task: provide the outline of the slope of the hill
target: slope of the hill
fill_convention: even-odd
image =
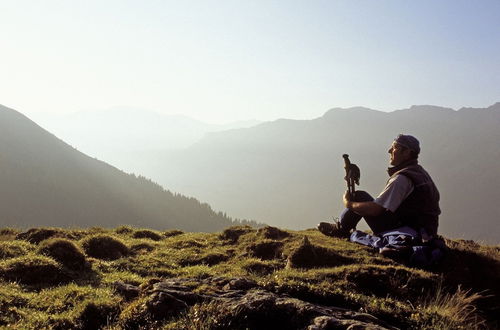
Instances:
[[[500,299],[500,247],[482,246],[471,241],[447,240],[450,249],[441,264],[426,270],[412,268],[389,259],[368,248],[342,240],[325,236],[314,230],[296,232],[267,227],[258,230],[242,226],[229,228],[220,233],[186,233],[174,230],[165,232],[123,226],[112,230],[99,228],[66,230],[55,228],[36,228],[23,232],[6,228],[0,230],[0,327],[26,329],[235,329],[467,329],[498,328]]]
[[[37,226],[41,225],[58,226],[115,226],[121,224],[134,224],[158,229],[177,228],[195,231],[210,231],[217,230],[231,224],[232,220],[221,213],[214,212],[209,205],[200,203],[198,200],[175,194],[144,178],[126,174],[105,163],[89,157],[81,153],[49,133],[21,114],[11,109],[0,106],[0,223],[5,226]]]
[[[480,109],[465,108],[458,110],[429,106],[418,106],[387,113],[365,108],[333,109],[315,120],[278,120],[250,128],[210,134],[202,141],[186,150],[154,156],[142,164],[141,172],[178,191],[207,201],[214,207],[223,208],[230,214],[290,228],[309,228],[317,223],[340,213],[342,206],[341,197],[345,189],[342,153],[348,153],[361,170],[361,188],[375,195],[381,191],[388,177],[386,171],[389,158],[387,151],[393,139],[400,133],[412,134],[420,139],[422,150],[419,161],[430,173],[440,190],[442,212],[440,230],[444,235],[499,243],[500,229],[496,222],[500,213],[500,204],[496,201],[500,185],[500,147],[500,102],[488,108]]]

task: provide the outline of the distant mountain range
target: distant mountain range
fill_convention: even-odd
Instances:
[[[442,211],[440,232],[449,236],[480,240],[491,243],[500,243],[500,204],[497,200],[500,189],[500,102],[487,108],[464,108],[457,110],[433,106],[417,106],[391,112],[383,112],[361,107],[347,109],[335,108],[314,120],[290,120],[284,119],[263,123],[254,127],[207,134],[204,139],[185,150],[146,154],[136,166],[137,171],[172,189],[207,201],[213,206],[235,216],[254,219],[286,228],[306,228],[339,214],[342,208],[341,195],[345,189],[342,153],[348,153],[361,170],[361,188],[377,196],[387,180],[388,148],[395,136],[400,133],[412,134],[420,139],[422,150],[420,161],[436,181],[442,197],[441,203]]]
[[[37,115],[32,118],[38,124],[69,144],[86,154],[115,165],[126,171],[134,171],[138,159],[142,158],[144,154],[155,153],[159,151],[183,149],[201,140],[206,133],[254,126],[262,122],[256,120],[240,121],[221,125],[205,123],[182,115],[166,115],[144,109],[128,107],[115,107],[99,111],[88,111],[65,115]]]
[[[221,212],[214,212],[208,204],[201,203],[197,200],[167,191],[157,184],[141,176],[129,175],[103,162],[85,155],[43,129],[23,115],[11,109],[0,106],[0,226],[43,226],[84,227],[91,226],[114,227],[121,224],[149,227],[160,229],[173,228],[192,231],[210,231],[219,230],[233,224],[239,224]],[[93,131],[89,130],[87,135],[92,136]]]

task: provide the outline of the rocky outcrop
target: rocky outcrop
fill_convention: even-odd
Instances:
[[[217,329],[301,329],[316,330],[339,329],[398,329],[371,315],[337,307],[325,306],[305,301],[283,294],[275,293],[258,286],[254,281],[244,278],[232,278],[211,277],[203,279],[191,279],[175,278],[161,281],[143,286],[140,294],[144,302],[138,308],[148,315],[142,315],[142,319],[160,320],[178,316],[196,304],[217,304],[217,314],[210,317],[217,319]],[[193,287],[211,287],[206,293],[201,293]],[[128,285],[126,290],[135,292],[140,288]]]

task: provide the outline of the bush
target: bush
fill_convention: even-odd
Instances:
[[[14,241],[0,241],[0,259],[4,259],[22,256],[27,254],[29,251],[33,250],[33,246],[30,244],[26,242]]]
[[[82,245],[87,255],[96,258],[106,260],[115,260],[125,256],[129,255],[130,251],[128,247],[124,243],[118,239],[108,235],[95,235],[87,238],[83,240]]]
[[[55,285],[67,282],[71,279],[69,275],[63,271],[59,264],[47,257],[30,255],[30,256],[20,257],[8,260],[0,263],[0,277],[10,281],[17,281],[23,284],[34,285]]]
[[[152,240],[157,241],[161,240],[163,237],[159,234],[153,231],[149,230],[139,230],[135,232],[134,231],[133,237],[136,238],[147,238]]]
[[[86,264],[86,259],[84,254],[82,250],[74,243],[66,239],[60,239],[56,238],[43,241],[39,249],[39,252],[46,255],[51,257],[66,267],[73,270],[81,270],[85,268]]]

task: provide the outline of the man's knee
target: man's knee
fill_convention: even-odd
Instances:
[[[358,202],[365,202],[372,201],[374,200],[372,196],[368,193],[364,191],[358,190],[360,191],[356,191],[354,197],[353,201]]]

